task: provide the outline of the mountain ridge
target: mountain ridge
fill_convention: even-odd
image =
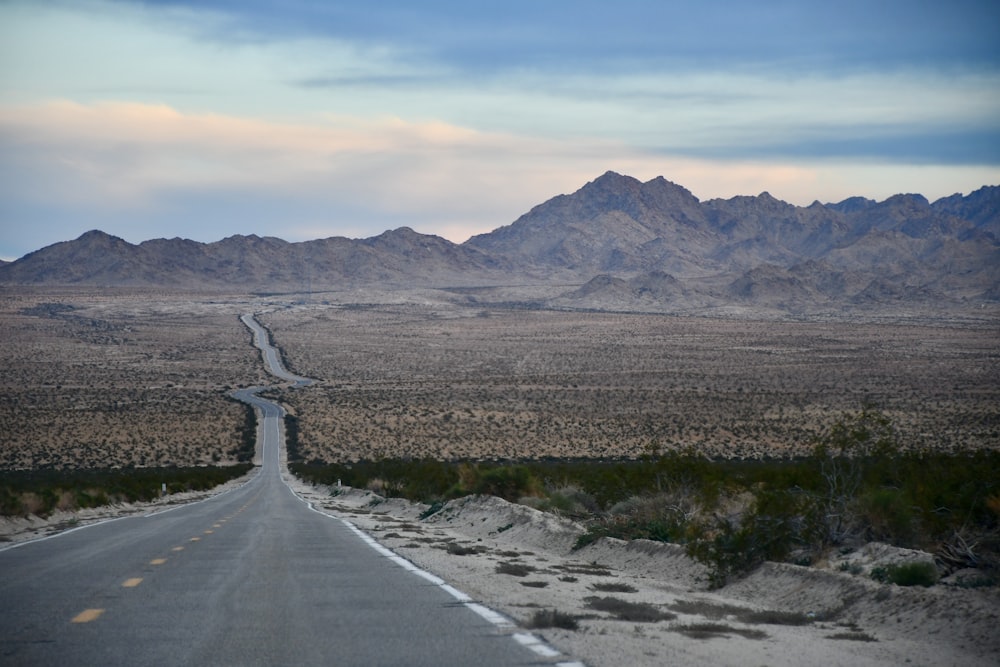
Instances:
[[[180,238],[147,240],[135,245],[96,229],[0,265],[0,285],[90,285],[302,291],[366,284],[441,286],[505,284],[520,281],[577,283],[557,300],[561,307],[618,301],[672,309],[710,305],[745,304],[796,311],[845,305],[875,307],[886,303],[995,301],[1000,292],[1000,186],[984,186],[967,195],[956,194],[931,202],[918,193],[898,194],[880,202],[862,197],[800,207],[780,200],[767,193],[701,201],[684,187],[660,177],[645,182],[609,171],[572,193],[558,195],[535,206],[513,222],[459,244],[403,226],[366,239],[334,237],[292,243],[274,236],[234,235],[208,244]]]

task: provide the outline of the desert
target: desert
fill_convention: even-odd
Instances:
[[[1000,665],[1000,2],[568,2],[92,0],[73,2],[0,1],[0,573],[0,665],[310,665],[527,667]]]
[[[683,448],[710,459],[767,460],[802,455],[834,419],[864,402],[881,406],[910,448],[947,451],[997,449],[997,348],[991,318],[806,321],[546,310],[467,300],[449,289],[368,289],[294,295],[195,294],[169,291],[32,288],[5,295],[3,313],[6,359],[4,469],[223,465],[232,461],[243,406],[226,398],[233,388],[271,384],[238,316],[251,311],[266,325],[288,368],[318,381],[306,389],[272,388],[267,395],[284,403],[298,424],[298,459],[314,465],[394,458],[481,461],[640,459]],[[993,630],[1000,608],[996,585],[962,586],[959,579],[915,589],[871,580],[873,569],[914,559],[933,562],[933,554],[876,543],[828,555],[810,566],[767,561],[721,587],[711,586],[704,567],[676,544],[604,536],[576,550],[573,544],[588,530],[586,517],[488,496],[466,496],[433,508],[365,489],[307,483],[286,472],[286,481],[313,506],[354,523],[390,548],[588,664],[773,664],[994,664],[998,648]],[[205,492],[170,494],[151,503],[116,503],[102,508],[76,509],[69,503],[47,517],[5,518],[3,536],[11,544],[97,521],[206,497]]]

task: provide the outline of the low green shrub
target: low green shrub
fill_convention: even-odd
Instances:
[[[918,532],[918,520],[912,503],[904,492],[894,488],[882,487],[866,491],[859,498],[859,513],[867,527],[866,539],[885,542],[900,546],[913,544]]]
[[[884,583],[890,583],[902,586],[919,586],[928,587],[934,585],[938,580],[939,576],[936,566],[932,563],[925,561],[894,564],[883,566],[879,566],[872,569],[871,576],[874,580]]]
[[[624,540],[643,539],[664,542],[682,542],[684,538],[686,527],[678,523],[652,519],[641,520],[619,517],[611,517],[598,520],[590,524],[585,532],[578,537],[572,548],[578,550],[604,537],[610,537]]]
[[[838,568],[840,571],[849,573],[853,575],[858,575],[863,572],[863,568],[860,564],[843,561]]]
[[[707,567],[710,587],[722,587],[731,580],[749,572],[765,561],[780,561],[786,558],[795,546],[804,543],[806,528],[802,516],[802,500],[797,494],[760,489],[751,505],[739,518],[714,517],[709,521],[692,525],[691,538],[686,545],[687,554]]]
[[[459,472],[459,485],[457,492],[463,495],[475,494],[496,496],[512,502],[526,496],[542,496],[542,484],[527,466],[519,465],[490,467],[470,466],[461,466]]]
[[[24,516],[31,514],[46,517],[58,508],[70,510],[119,502],[138,502],[155,500],[160,494],[164,483],[169,493],[206,490],[246,474],[254,467],[248,462],[230,466],[179,467],[96,470],[55,470],[7,471],[0,480],[0,511],[7,516]]]

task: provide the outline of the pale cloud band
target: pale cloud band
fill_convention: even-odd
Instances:
[[[108,102],[88,105],[55,100],[47,104],[0,109],[0,164],[11,177],[0,188],[9,214],[58,202],[65,211],[93,211],[109,223],[109,230],[139,242],[151,232],[139,220],[182,212],[173,225],[177,234],[205,241],[241,231],[239,219],[222,221],[214,216],[236,216],[258,199],[290,202],[284,214],[273,212],[274,234],[293,240],[336,235],[369,236],[389,226],[404,224],[458,241],[509,222],[534,205],[554,195],[571,192],[609,168],[645,179],[663,175],[689,188],[702,199],[768,190],[778,197],[805,205],[815,198],[834,200],[862,191],[867,174],[886,167],[827,164],[796,164],[662,157],[603,140],[562,140],[483,132],[439,122],[414,123],[391,117],[372,118],[326,115],[309,124],[279,123],[214,114],[186,114],[166,106]],[[911,167],[898,178],[939,196],[954,191],[940,169],[934,171],[933,183],[925,182],[918,167]],[[233,204],[199,212],[196,205],[207,192],[223,193]],[[954,168],[954,182],[969,178],[969,168]],[[991,168],[980,168],[982,179],[998,176]],[[894,193],[892,186],[876,196]]]

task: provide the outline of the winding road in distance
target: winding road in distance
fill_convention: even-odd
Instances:
[[[244,485],[206,500],[149,514],[111,520],[0,550],[0,665],[209,665],[214,666],[403,665],[410,666],[575,664],[506,619],[382,547],[348,523],[312,509],[283,482],[280,463],[282,407],[255,396],[261,387],[236,391],[234,396],[259,408],[258,454],[262,463],[259,473]],[[240,319],[251,329],[271,373],[301,387],[311,382],[285,371],[263,328],[249,314]]]

